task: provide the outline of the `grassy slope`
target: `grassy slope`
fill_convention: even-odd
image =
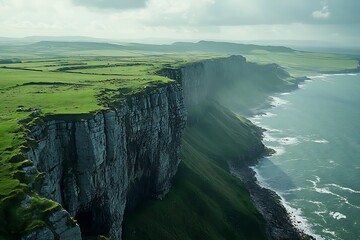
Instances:
[[[247,120],[237,117],[232,113],[219,105],[212,102],[200,107],[200,112],[196,110],[191,114],[193,124],[186,129],[183,141],[182,156],[182,161],[169,194],[162,200],[153,200],[125,218],[126,220],[123,226],[124,232],[124,239],[128,240],[143,239],[232,239],[265,239],[265,232],[264,221],[251,203],[249,194],[239,180],[229,174],[227,167],[227,160],[235,158],[247,151],[256,143],[260,141],[253,126]]]
[[[37,173],[27,177],[24,168],[33,165],[23,157],[23,153],[30,144],[26,138],[26,126],[19,122],[28,118],[29,124],[40,120],[36,117],[28,117],[36,107],[42,110],[41,117],[52,115],[60,119],[69,118],[83,118],[94,112],[104,109],[113,101],[118,101],[123,97],[142,91],[149,86],[155,86],[172,82],[172,80],[153,74],[159,69],[169,64],[176,66],[189,62],[211,57],[210,55],[196,55],[189,57],[172,55],[141,58],[125,57],[111,58],[107,57],[93,58],[29,59],[22,63],[8,64],[0,64],[0,199],[0,239],[18,239],[23,232],[46,225],[43,219],[53,210],[57,209],[60,205],[41,198],[36,193],[36,188],[41,178],[41,174]],[[21,204],[27,194],[34,197],[26,203]],[[75,73],[62,69],[70,66]],[[28,183],[32,183],[34,187],[29,187]]]

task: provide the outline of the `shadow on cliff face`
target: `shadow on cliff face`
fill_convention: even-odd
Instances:
[[[84,239],[96,239],[100,235],[108,235],[110,230],[111,221],[110,215],[106,209],[98,203],[93,203],[88,207],[79,209],[75,216],[75,218],[81,230],[83,240]]]

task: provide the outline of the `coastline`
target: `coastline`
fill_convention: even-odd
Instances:
[[[238,161],[230,161],[229,164],[230,173],[234,176],[241,180],[241,181],[249,191],[252,201],[254,205],[264,218],[267,226],[266,229],[269,240],[287,239],[292,240],[317,239],[315,237],[308,234],[295,223],[296,219],[291,216],[291,214],[282,203],[281,198],[275,191],[260,185],[256,177],[256,173],[252,167],[257,164],[260,158],[265,156],[269,156],[277,152],[273,149],[264,147],[264,153],[249,164],[242,164]],[[252,116],[261,115],[265,113],[264,110],[278,106],[279,105],[273,102],[277,99],[269,95],[270,100],[266,102],[259,108],[257,108]],[[304,75],[304,77],[299,77],[295,79],[296,88],[287,89],[279,93],[288,93],[300,89],[299,85],[312,78]],[[254,124],[260,128],[262,132],[267,130],[255,123]]]
[[[251,166],[240,165],[235,162],[230,164],[230,170],[231,174],[240,179],[245,185],[250,193],[254,205],[263,216],[267,223],[267,234],[269,235],[269,239],[324,239],[322,235],[318,235],[310,230],[309,226],[301,227],[302,216],[298,219],[299,215],[290,207],[285,202],[281,195],[270,189],[265,185],[262,184],[261,179],[261,175],[258,182],[258,173],[254,167],[261,160],[257,160],[250,165]],[[347,71],[342,72],[328,73],[320,73],[316,75],[306,77],[305,81],[329,76],[348,75],[356,75],[360,74],[360,71],[345,72]],[[266,108],[277,107],[277,106],[270,103],[267,107],[259,109],[260,111],[252,116],[258,115],[266,115]],[[264,130],[262,131],[267,131],[267,129],[259,125],[258,121],[253,123]],[[325,228],[322,233],[327,233]],[[283,92],[284,93],[289,93],[293,91]],[[304,224],[308,224],[307,220]],[[271,95],[270,98],[274,98]]]
[[[279,196],[273,191],[269,189],[263,187],[258,184],[255,171],[249,166],[239,164],[232,160],[229,165],[230,169],[230,173],[241,180],[249,191],[252,201],[256,208],[261,213],[265,220],[267,225],[266,229],[268,237],[271,240],[283,239],[296,240],[311,239],[315,239],[313,236],[309,235],[304,232],[293,223],[289,214],[286,209],[283,205]]]

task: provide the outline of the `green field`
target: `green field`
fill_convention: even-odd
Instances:
[[[64,118],[82,119],[100,110],[106,109],[130,95],[140,93],[150,88],[173,82],[173,80],[155,74],[162,68],[177,68],[193,62],[243,53],[249,60],[261,64],[278,63],[294,76],[302,76],[322,71],[335,71],[358,68],[358,62],[356,58],[341,55],[300,52],[280,47],[264,47],[224,44],[207,44],[141,45],[131,44],[123,46],[105,44],[53,43],[39,43],[26,46],[0,46],[0,59],[17,59],[12,62],[0,64],[0,234],[0,238],[17,239],[25,232],[47,224],[43,220],[51,211],[60,207],[58,204],[39,197],[36,192],[41,182],[41,174],[26,175],[24,168],[32,165],[22,154],[35,143],[27,139],[28,126],[49,116]],[[199,233],[214,236],[220,240],[221,236],[236,237],[263,238],[264,234],[261,230],[255,234],[255,230],[240,222],[241,229],[249,229],[248,233],[232,231],[236,219],[241,216],[246,217],[255,226],[263,226],[263,221],[250,203],[249,197],[241,183],[228,174],[225,161],[247,150],[247,143],[241,140],[257,139],[249,133],[250,125],[243,119],[236,118],[220,106],[210,104],[206,113],[207,118],[198,121],[202,124],[189,127],[185,134],[181,165],[172,190],[164,201],[151,201],[149,205],[143,207],[137,214],[149,220],[154,208],[159,210],[159,214],[165,211],[173,212],[173,221],[181,223],[191,215],[193,227],[189,230],[186,224],[178,230],[179,237],[196,237]],[[216,98],[226,106],[242,109],[262,103],[269,92],[274,91],[280,73],[257,72],[259,64],[254,64],[252,74],[244,74],[231,90],[222,89]],[[179,225],[167,226],[168,219],[163,219],[158,214],[158,232],[151,233],[151,225],[147,226],[149,232],[131,235],[136,224],[142,224],[140,219],[135,214],[130,217],[127,226],[130,239],[143,239],[147,236],[157,238],[168,236],[164,233],[174,230]],[[30,208],[25,208],[21,203],[28,194],[33,198],[29,200]],[[188,198],[199,205],[188,208]],[[200,218],[204,212],[210,213],[203,222]],[[221,138],[223,144],[213,142],[212,138]],[[213,127],[219,128],[220,132],[206,131]],[[280,78],[291,80],[291,76],[284,75]],[[256,87],[260,81],[262,88]],[[30,189],[29,183],[34,184]],[[236,209],[235,213],[229,210]],[[39,108],[41,113],[37,115]]]
[[[334,54],[320,53],[316,53],[297,51],[290,53],[274,53],[266,51],[256,50],[249,54],[243,55],[250,61],[261,63],[276,63],[283,67],[293,76],[297,77],[307,75],[312,75],[317,74],[322,71],[336,71],[350,69],[356,69],[358,66],[358,60],[353,57],[355,56],[349,56]]]

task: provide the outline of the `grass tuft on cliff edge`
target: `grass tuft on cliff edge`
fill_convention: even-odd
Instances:
[[[247,120],[236,116],[231,112],[214,102],[207,102],[201,106],[191,110],[189,114],[189,125],[185,132],[181,154],[182,158],[178,171],[169,194],[162,200],[152,200],[139,208],[134,212],[125,216],[123,227],[124,240],[169,239],[266,239],[264,220],[254,207],[251,201],[249,194],[241,182],[229,174],[227,161],[240,157],[243,162],[246,154],[252,151],[252,146],[261,144],[258,130]]]

